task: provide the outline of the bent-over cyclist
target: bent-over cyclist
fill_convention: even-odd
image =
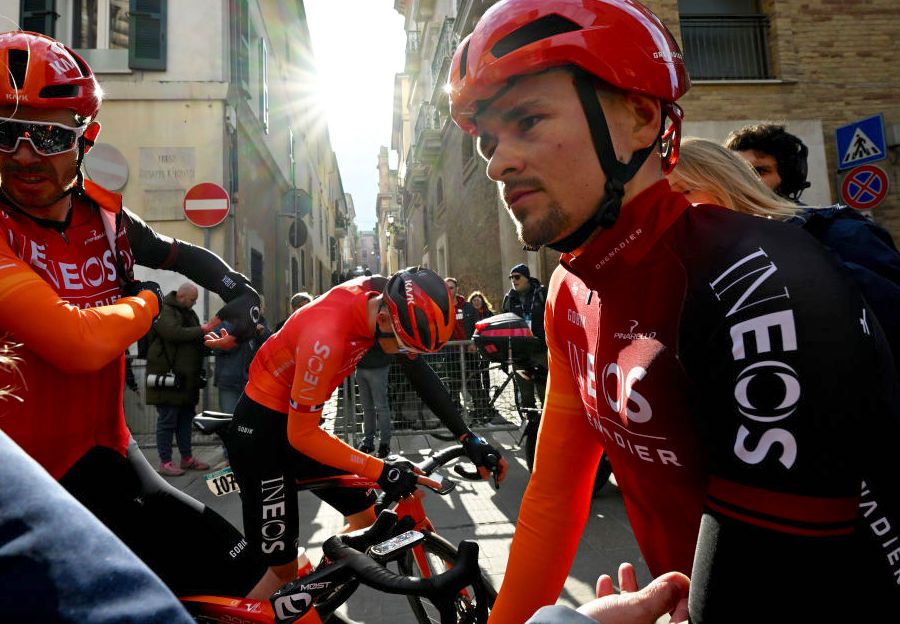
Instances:
[[[270,569],[250,597],[264,597],[296,575],[299,523],[295,479],[329,474],[354,473],[376,480],[388,495],[403,496],[415,489],[416,475],[403,461],[387,462],[353,448],[320,427],[321,411],[334,390],[354,369],[365,353],[377,343],[385,353],[399,354],[405,372],[424,401],[459,440],[484,479],[489,477],[489,469],[496,469],[501,482],[508,466],[497,450],[466,427],[443,384],[424,359],[416,354],[437,352],[451,336],[456,315],[445,282],[430,269],[415,267],[396,272],[390,279],[380,276],[363,276],[338,285],[291,316],[282,328],[262,345],[251,364],[248,384],[236,407],[229,437],[229,458],[242,493],[244,532],[252,548],[266,559]],[[316,490],[317,495],[347,516],[351,529],[370,524],[374,520],[373,495],[360,490]],[[214,348],[229,340],[223,333],[207,335],[206,345]]]

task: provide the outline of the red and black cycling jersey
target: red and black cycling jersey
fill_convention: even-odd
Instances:
[[[351,447],[319,427],[320,415],[324,405],[338,386],[356,367],[361,358],[375,343],[374,326],[370,326],[368,308],[371,299],[381,294],[387,281],[383,276],[364,276],[339,284],[291,316],[280,330],[267,340],[254,357],[245,392],[253,401],[276,412],[288,414],[288,438],[295,449],[323,464],[376,479],[384,463]],[[416,391],[426,404],[458,438],[469,431],[455,409],[445,387],[424,359],[400,354],[397,359]]]
[[[595,468],[604,449],[609,455],[641,553],[654,576],[673,569],[692,575],[692,621],[736,621],[758,616],[760,621],[787,621],[770,608],[779,595],[806,614],[849,613],[851,596],[817,594],[830,575],[845,575],[853,584],[852,601],[870,605],[900,605],[900,475],[895,462],[900,420],[892,364],[881,330],[850,280],[812,238],[794,227],[712,206],[691,206],[662,180],[626,204],[614,228],[599,232],[583,249],[564,255],[551,281],[546,320],[550,369],[546,405],[538,440],[535,469],[524,498],[505,579],[491,622],[524,622],[539,606],[555,603],[572,562],[587,516]]]
[[[57,479],[93,446],[110,447],[124,456],[129,437],[123,410],[124,351],[146,332],[157,311],[156,298],[148,293],[142,298],[126,298],[120,301],[122,280],[129,280],[133,265],[172,269],[229,300],[238,295],[246,280],[207,250],[158,234],[136,215],[122,207],[122,197],[85,180],[85,195],[73,195],[72,209],[66,223],[53,223],[36,219],[0,201],[0,334],[21,345],[16,352],[21,361],[17,371],[0,371],[0,387],[9,386],[22,401],[9,401],[0,407],[0,427]]]

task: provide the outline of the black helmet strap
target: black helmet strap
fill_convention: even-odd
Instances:
[[[575,71],[575,87],[586,117],[598,159],[606,179],[604,196],[594,214],[572,233],[564,238],[547,246],[559,252],[570,252],[582,245],[598,228],[611,228],[617,220],[625,190],[624,186],[637,172],[655,147],[656,143],[635,152],[628,163],[622,163],[616,157],[607,122],[594,86],[594,81],[590,75],[582,71]]]

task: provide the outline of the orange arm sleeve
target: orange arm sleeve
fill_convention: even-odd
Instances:
[[[4,242],[0,242],[0,333],[4,333],[64,372],[83,373],[98,370],[123,353],[134,342],[146,333],[158,311],[158,300],[152,292],[146,290],[135,297],[122,298],[115,304],[81,310],[67,303],[25,263],[16,257]]]
[[[321,463],[352,473],[375,479],[379,477],[384,464],[381,460],[359,451],[322,429],[319,425],[322,406],[329,398],[342,379],[346,364],[342,331],[331,331],[325,322],[318,325],[311,323],[316,331],[303,331],[297,338],[294,379],[292,383],[288,416],[288,440],[295,449]]]
[[[290,409],[288,417],[288,440],[295,449],[321,463],[374,480],[380,476],[384,464],[382,460],[361,452],[321,428],[319,424],[321,412],[300,412]]]
[[[592,485],[602,450],[599,434],[591,428],[587,422],[577,386],[573,377],[566,352],[548,336],[549,370],[546,403],[538,435],[534,468],[521,505],[502,587],[489,620],[490,624],[520,624],[530,618],[538,608],[556,603],[566,580],[589,514]]]

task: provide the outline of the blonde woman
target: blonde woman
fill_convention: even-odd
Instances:
[[[687,199],[693,203],[717,204],[738,212],[774,218],[782,220],[796,215],[802,209],[798,205],[777,195],[762,183],[761,179],[749,163],[736,153],[709,140],[693,137],[688,137],[682,140],[678,165],[667,177],[673,190],[683,193]]]
[[[738,212],[786,221],[803,228],[834,253],[856,283],[885,333],[892,350],[895,363],[900,362],[900,282],[900,256],[890,234],[855,210],[839,205],[826,208],[813,208],[797,205],[777,195],[764,184],[751,165],[735,152],[706,139],[688,137],[682,141],[678,165],[667,177],[673,190],[682,192],[691,203],[717,204]]]

